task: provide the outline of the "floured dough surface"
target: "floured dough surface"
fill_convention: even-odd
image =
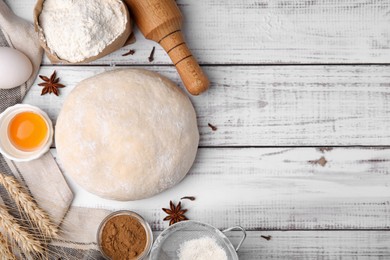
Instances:
[[[55,138],[59,158],[66,172],[81,186],[90,192],[102,197],[117,200],[135,200],[147,198],[173,186],[182,180],[190,169],[196,156],[199,138],[195,111],[188,97],[172,82],[156,73],[144,70],[126,69],[107,72],[85,80],[78,84],[66,100],[57,121]]]

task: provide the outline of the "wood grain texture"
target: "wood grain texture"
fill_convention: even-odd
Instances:
[[[365,259],[390,260],[390,148],[234,148],[230,146],[292,146],[343,145],[390,146],[390,101],[390,66],[235,66],[240,65],[280,64],[309,64],[390,63],[390,4],[389,0],[307,1],[283,0],[270,1],[262,0],[176,0],[185,17],[184,29],[187,41],[195,57],[204,65],[234,65],[230,66],[202,66],[211,81],[211,90],[204,95],[191,98],[197,111],[201,138],[201,147],[196,162],[185,180],[174,188],[147,200],[132,202],[118,202],[101,199],[83,190],[64,174],[75,194],[74,205],[112,209],[130,209],[141,213],[151,225],[156,235],[168,225],[161,220],[165,217],[160,208],[168,206],[169,200],[177,201],[184,196],[196,196],[196,201],[182,201],[191,219],[207,222],[221,229],[240,224],[249,230],[248,237],[239,254],[240,259]],[[149,67],[149,65],[171,64],[169,57],[156,43],[147,40],[136,30],[137,42],[89,65],[105,65],[80,67],[53,67],[45,57],[41,74],[49,75],[55,68],[67,87],[61,90],[61,96],[40,96],[41,89],[35,83],[24,102],[42,107],[55,121],[65,98],[79,81],[104,71],[127,65],[148,65],[148,68],[163,74],[180,84],[179,77],[173,67]],[[18,15],[32,21],[32,12],[35,0],[5,0]],[[148,59],[152,46],[156,46],[155,61],[149,64]],[[235,245],[240,237],[233,232],[231,239]],[[136,49],[136,54],[122,57],[130,49]],[[209,123],[217,127],[215,132],[209,127]],[[262,235],[272,237],[268,242]]]
[[[350,260],[362,259],[367,260],[383,260],[390,259],[390,232],[386,231],[339,231],[335,232],[323,231],[290,231],[286,232],[276,231],[265,231],[263,232],[248,232],[247,239],[242,246],[242,250],[238,253],[240,260],[258,259],[301,260],[311,260],[315,259],[328,260],[333,260],[337,259]],[[229,236],[235,246],[240,238],[240,233],[233,233]],[[262,235],[271,236],[271,240],[268,241],[261,237]]]
[[[390,2],[386,0],[374,0],[370,1],[356,0],[341,1],[335,0],[311,1],[281,0],[272,1],[260,0],[177,0],[178,4],[185,17],[184,29],[188,43],[198,61],[203,64],[269,64],[292,63],[389,63],[390,57]],[[143,36],[137,32],[138,42],[131,47],[137,49],[137,54],[130,57],[121,57],[130,48],[128,47],[93,63],[95,64],[148,64],[147,58],[153,46],[157,46],[155,64],[171,64],[170,60],[163,50],[154,43],[144,40]],[[15,12],[28,20],[32,20],[32,11],[35,0],[5,0]]]
[[[200,129],[202,146],[308,146],[337,145],[390,145],[390,70],[388,66],[259,66],[211,67],[205,66],[205,70],[210,76],[212,87],[207,93],[198,97],[191,97],[198,114],[198,124]],[[60,98],[53,95],[40,96],[41,88],[37,86],[38,79],[23,102],[38,106],[48,112],[50,117],[55,121],[65,98],[79,81],[104,71],[114,69],[113,67],[89,67],[43,67],[40,73],[49,76],[55,68],[61,80],[67,87],[61,90]],[[176,71],[171,67],[147,67],[164,75],[181,84]],[[210,123],[217,127],[218,131],[213,131],[208,125]]]
[[[142,214],[149,222],[154,230],[162,230],[167,227],[167,223],[162,221],[165,215],[161,208],[169,206],[169,201],[173,200],[177,203],[182,196],[196,196],[196,201],[183,200],[183,206],[189,209],[187,216],[191,219],[209,223],[221,229],[239,224],[249,230],[254,230],[351,229],[390,229],[390,153],[390,149],[336,148],[326,151],[322,149],[308,148],[200,148],[194,165],[183,182],[171,189],[149,199],[131,202],[118,202],[101,199],[83,190],[65,174],[69,183],[76,194],[74,205],[92,207],[99,207],[111,209],[132,209]],[[322,157],[327,162],[322,165],[315,162]],[[61,168],[61,161],[57,157],[57,161]],[[57,151],[51,150],[55,157]]]
[[[386,231],[248,231],[246,239],[238,253],[239,260],[251,260],[255,259],[262,260],[270,259],[275,260],[311,260],[315,259],[328,260],[333,260],[337,259],[348,260],[364,259],[365,260],[386,260],[390,258],[390,232]],[[234,246],[238,244],[241,238],[241,232],[234,232],[227,234]],[[262,236],[271,237],[269,241],[265,240]],[[156,238],[161,232],[153,232]]]
[[[390,258],[390,232],[386,231],[248,231],[247,237],[238,253],[239,260],[251,260],[255,259],[262,260],[270,259],[275,260],[314,260],[312,259],[331,260],[339,259],[346,260],[354,260],[358,259],[371,260],[386,260]],[[235,247],[241,239],[241,232],[231,232],[226,235]],[[155,238],[162,232],[153,232]],[[270,237],[269,241],[262,237]]]
[[[186,43],[182,32],[183,18],[180,10],[177,5],[175,0],[146,0],[142,1],[136,0],[126,0],[127,5],[130,7],[135,23],[146,38],[154,41],[161,45],[170,57],[178,72],[186,89],[193,95],[198,95],[208,89],[209,85],[209,81],[200,67],[197,61],[193,56]]]

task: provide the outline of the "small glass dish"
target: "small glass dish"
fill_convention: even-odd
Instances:
[[[37,159],[45,154],[50,148],[53,141],[54,129],[51,121],[47,114],[39,108],[37,107],[25,104],[18,104],[7,108],[4,112],[0,114],[0,153],[9,159],[14,161],[21,162],[29,161]],[[13,145],[9,138],[8,133],[8,127],[12,119],[18,114],[24,112],[32,112],[41,116],[44,121],[45,121],[48,131],[45,139],[41,146],[36,149],[32,151],[24,151],[20,150]]]
[[[105,218],[103,220],[99,226],[97,233],[97,242],[99,249],[101,253],[104,258],[110,260],[111,258],[106,255],[102,247],[102,233],[107,222],[113,218],[119,216],[124,215],[132,217],[138,220],[145,230],[146,234],[146,245],[144,250],[143,253],[136,258],[134,258],[134,260],[138,260],[145,259],[148,255],[149,254],[153,244],[153,234],[150,226],[145,220],[145,219],[138,214],[134,212],[126,210],[120,210],[122,211],[117,211],[112,213]]]

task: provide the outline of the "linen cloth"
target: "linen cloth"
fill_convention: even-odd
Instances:
[[[109,212],[105,210],[70,207],[73,199],[73,195],[66,182],[55,160],[50,152],[49,152],[42,157],[36,160],[29,162],[15,162],[7,159],[0,154],[0,172],[4,174],[11,175],[17,178],[27,189],[35,199],[41,208],[45,210],[50,216],[53,222],[59,225],[61,230],[60,239],[51,241],[48,247],[50,252],[48,259],[103,259],[97,248],[96,237],[97,229],[100,223]],[[33,25],[13,14],[3,0],[0,0],[0,47],[12,47],[24,53],[31,60],[34,70],[33,74],[27,82],[12,89],[0,89],[0,113],[4,111],[7,107],[20,103],[28,90],[32,85],[38,73],[43,53],[38,40],[37,35],[34,30]],[[10,208],[10,213],[17,218],[23,218],[19,213],[16,206],[3,187],[0,186],[0,203],[3,203]],[[20,257],[25,258],[17,252],[14,253]]]

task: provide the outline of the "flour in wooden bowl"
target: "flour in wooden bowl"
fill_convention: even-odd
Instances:
[[[39,17],[39,24],[43,31],[44,40],[51,53],[63,60],[73,63],[80,62],[92,57],[99,55],[103,50],[117,39],[126,29],[128,21],[127,15],[123,10],[123,5],[122,1],[116,0],[44,0],[43,7]]]

